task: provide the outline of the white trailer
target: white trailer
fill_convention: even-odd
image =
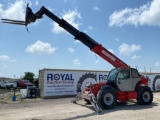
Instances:
[[[104,71],[86,70],[82,70],[64,69],[43,69],[39,71],[39,82],[40,96],[43,98],[51,97],[64,96],[71,96],[76,95],[83,90],[86,84],[90,82],[93,83],[97,83],[102,82],[107,80],[107,76],[109,72],[110,71]],[[146,74],[148,73],[140,73],[145,76],[149,78],[148,86],[150,87],[152,91],[160,91],[160,74],[158,73]]]
[[[149,81],[148,82],[148,86],[150,87],[152,91],[160,91],[160,73],[142,73],[142,76],[143,74],[146,78],[147,76]]]
[[[40,96],[43,98],[59,96],[71,96],[75,95],[83,90],[86,84],[90,82],[93,83],[97,83],[101,82],[106,81],[107,76],[109,72],[107,71],[102,71],[84,70],[80,70],[62,69],[43,69],[39,71],[39,80]]]

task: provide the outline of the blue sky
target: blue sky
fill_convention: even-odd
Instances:
[[[0,18],[6,18],[20,20],[24,20],[26,3],[30,3],[30,7],[32,8],[33,12],[37,12],[43,5],[59,17],[63,18],[79,30],[85,32],[92,38],[114,54],[123,61],[134,68],[136,67],[141,72],[160,72],[160,55],[159,51],[160,27],[160,0],[89,0],[29,0],[0,0]],[[89,50],[89,48],[74,39],[74,37],[59,27],[56,23],[46,16],[44,16],[43,19],[39,20],[34,23],[28,25],[30,35],[24,26],[20,26],[0,23],[0,77],[20,77],[24,75],[24,72],[32,72],[37,76],[39,69],[47,68],[60,69],[71,69],[94,70],[110,70],[114,67],[100,57]]]

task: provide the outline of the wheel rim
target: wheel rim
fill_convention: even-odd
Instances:
[[[143,100],[146,102],[148,102],[150,99],[150,93],[148,92],[144,92],[143,96]]]
[[[107,93],[104,97],[104,103],[107,105],[111,105],[113,102],[113,95],[109,93]]]

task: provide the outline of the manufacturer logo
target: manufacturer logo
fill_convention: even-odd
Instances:
[[[113,61],[115,61],[117,59],[114,57],[106,51],[104,50],[100,51],[106,56],[112,60]]]

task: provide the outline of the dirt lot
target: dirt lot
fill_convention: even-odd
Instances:
[[[51,99],[46,99],[46,100],[38,98],[22,99],[20,99],[18,90],[16,93],[17,99],[18,100],[13,102],[11,98],[12,94],[13,96],[13,91],[7,90],[7,92],[2,94],[2,90],[0,90],[0,120],[74,120],[78,119],[83,120],[98,120],[96,119],[103,120],[159,120],[160,118],[160,92],[158,92],[154,93],[154,100],[152,104],[150,105],[145,106],[141,106],[135,103],[135,101],[131,101],[126,103],[118,103],[118,105],[113,109],[105,110],[103,114],[99,115],[97,115],[94,111],[93,107],[90,105],[84,104],[86,103],[82,100],[80,101],[76,104],[71,103],[72,98]]]

